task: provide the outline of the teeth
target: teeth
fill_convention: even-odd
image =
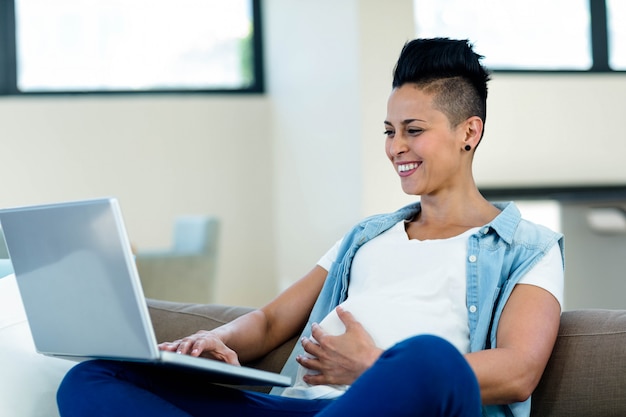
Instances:
[[[406,164],[398,165],[398,172],[405,172],[410,170],[415,169],[419,166],[418,163],[408,163],[410,164]]]

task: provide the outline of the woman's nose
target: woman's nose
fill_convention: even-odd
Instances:
[[[399,155],[407,151],[408,145],[405,137],[401,134],[397,134],[390,140],[389,147],[389,151],[390,155],[395,156]]]

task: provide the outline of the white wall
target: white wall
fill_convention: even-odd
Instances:
[[[362,121],[363,133],[360,139],[360,146],[363,150],[361,171],[363,192],[360,216],[392,211],[414,200],[415,197],[405,195],[400,188],[400,183],[396,172],[387,158],[384,150],[385,138],[383,134],[384,128],[383,122],[386,118],[387,99],[390,92],[395,63],[404,44],[414,38],[413,1],[407,0],[396,0],[392,2],[384,2],[369,0],[361,12],[361,19],[363,30],[361,36],[361,59],[360,66],[363,76],[360,87],[361,100],[363,104]]]
[[[280,286],[284,287],[307,272],[346,228],[356,220],[360,204],[360,117],[358,52],[359,46],[358,1],[321,0],[317,1],[270,0],[264,3],[268,70],[268,90],[272,106],[274,165],[276,244],[276,261]]]
[[[384,154],[382,128],[393,66],[403,43],[413,37],[412,0],[318,0],[264,0],[266,62],[269,92],[263,96],[191,96],[0,98],[0,177],[2,181],[0,207],[113,194],[120,198],[131,237],[137,246],[149,248],[167,246],[174,215],[190,213],[211,213],[222,217],[217,301],[225,303],[259,305],[311,268],[324,251],[362,215],[394,209],[412,199],[402,194],[397,179]],[[620,123],[626,89],[625,76],[553,75],[548,76],[496,75],[491,85],[486,136],[476,156],[476,175],[480,184],[505,186],[570,180],[603,183],[626,182],[626,171],[620,160],[625,144]]]
[[[626,106],[626,78],[625,74],[515,75],[495,74],[490,85],[485,138],[476,153],[475,172],[478,184],[488,186],[571,185],[626,184],[626,166],[623,162],[623,156],[626,152],[626,134],[623,129],[624,113]]]
[[[0,177],[2,181],[0,207],[107,196],[115,196],[120,199],[131,240],[139,249],[169,246],[173,220],[176,215],[206,213],[218,215],[222,221],[217,291],[217,300],[242,304],[257,304],[260,298],[268,298],[277,291],[271,279],[275,275],[273,232],[271,167],[272,153],[269,133],[269,106],[267,97],[162,96],[130,97],[90,97],[0,98]]]

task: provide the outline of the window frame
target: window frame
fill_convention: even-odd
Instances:
[[[265,94],[265,81],[263,51],[261,6],[261,0],[251,0],[253,25],[252,34],[253,65],[254,81],[252,85],[243,88],[171,89],[136,90],[97,90],[67,91],[19,91],[17,80],[17,56],[16,33],[15,0],[1,0],[0,5],[0,96],[48,96],[71,95],[130,95],[175,94]]]
[[[488,67],[489,71],[493,73],[514,74],[595,74],[599,73],[606,74],[622,74],[626,72],[626,69],[612,69],[609,64],[608,30],[609,32],[607,13],[606,0],[588,0],[589,4],[590,22],[590,34],[591,57],[592,63],[590,69],[517,69],[513,68],[501,69]]]

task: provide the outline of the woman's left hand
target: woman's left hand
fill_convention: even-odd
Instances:
[[[304,381],[312,385],[330,384],[335,385],[350,385],[367,369],[375,362],[382,353],[382,349],[377,348],[371,336],[355,318],[352,314],[337,306],[336,312],[346,328],[345,334],[334,336],[327,333],[317,324],[313,324],[312,331],[313,340],[305,337],[301,341],[305,351],[313,358],[306,355],[300,355],[296,359],[300,365],[316,373],[304,375]]]

